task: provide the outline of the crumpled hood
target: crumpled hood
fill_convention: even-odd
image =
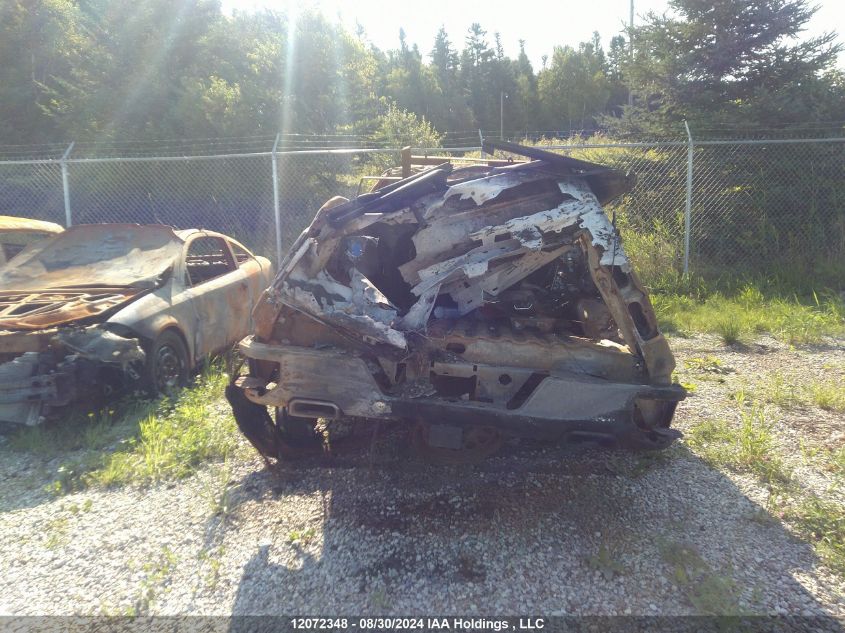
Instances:
[[[154,287],[156,278],[173,265],[181,254],[183,243],[170,227],[160,225],[144,226],[129,224],[98,224],[74,226],[55,236],[28,247],[0,269],[0,291],[49,290],[81,286],[124,287]]]
[[[39,292],[8,292],[0,291],[0,330],[38,330],[90,319],[111,312],[149,291],[143,288],[126,288],[95,287]]]
[[[76,225],[62,233],[29,247],[0,269],[0,329],[21,330],[35,330],[88,319],[113,310],[161,284],[180,257],[184,242],[169,227],[122,224]]]

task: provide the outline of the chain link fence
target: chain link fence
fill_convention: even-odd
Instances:
[[[65,224],[62,171],[58,164],[44,163],[0,162],[0,214],[26,217]]]
[[[842,287],[845,270],[845,138],[765,139],[761,140],[686,140],[649,143],[550,145],[549,149],[635,173],[638,181],[634,191],[607,206],[623,234],[627,250],[648,282],[671,273],[689,272],[708,278],[779,275],[803,281],[805,286],[824,284]]]
[[[845,138],[760,140],[686,141],[550,145],[546,148],[637,173],[637,188],[607,208],[624,234],[627,249],[647,276],[665,272],[716,275],[766,274],[777,269],[801,270],[810,275],[845,259]],[[324,149],[176,157],[75,158],[72,151],[63,158],[0,161],[0,214],[50,220],[63,225],[104,222],[161,223],[180,228],[204,228],[231,235],[255,251],[276,260],[310,221],[317,209],[332,195],[351,197],[370,184],[360,180],[400,163],[400,149]],[[442,153],[478,155],[479,148],[466,147],[433,151]]]
[[[234,237],[259,254],[278,259],[278,243],[283,251],[310,222],[316,210],[333,195],[356,196],[361,177],[380,173],[388,166],[398,164],[398,150],[388,152],[328,151],[293,153],[266,153],[187,157],[101,158],[91,159],[0,161],[0,214],[47,220],[63,225],[110,222],[115,223],[164,224],[178,228],[202,228],[217,231]],[[63,171],[68,178],[65,188]]]
[[[690,260],[692,269],[703,274],[732,270],[765,273],[773,269],[787,268],[818,277],[833,264],[842,267],[845,257],[845,139],[822,139],[815,141],[781,141],[735,143],[716,141],[694,145]]]
[[[686,184],[688,161],[687,145],[681,142],[660,143],[598,144],[582,144],[571,146],[551,145],[545,148],[581,159],[613,167],[636,175],[636,185],[632,191],[607,205],[607,211],[622,234],[626,252],[634,260],[640,276],[648,283],[670,271],[677,276],[683,273],[685,261],[685,213],[687,194]]]

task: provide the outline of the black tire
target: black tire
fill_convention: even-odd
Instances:
[[[158,336],[149,349],[146,362],[146,381],[150,392],[154,395],[171,395],[180,388],[186,385],[189,371],[188,351],[181,337],[175,331],[167,330]]]

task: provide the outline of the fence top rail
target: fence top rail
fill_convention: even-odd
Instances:
[[[845,137],[819,137],[817,138],[772,139],[731,140],[730,139],[718,140],[701,140],[703,141],[694,140],[694,145],[762,145],[785,144],[816,143],[838,143],[845,142]]]
[[[342,148],[330,149],[289,150],[201,155],[76,158],[71,157],[39,159],[19,159],[5,160],[0,158],[0,166],[21,165],[48,165],[104,163],[184,162],[218,160],[294,155],[339,155],[400,153],[401,148]],[[558,150],[684,147],[691,144],[697,146],[737,146],[746,145],[755,146],[812,143],[816,144],[845,142],[845,137],[820,137],[816,138],[737,140],[717,140],[665,141],[617,143],[588,143],[544,145],[543,149]],[[465,152],[482,151],[481,146],[460,146],[458,147],[426,148],[414,147],[412,151],[423,155],[433,152]]]
[[[845,137],[828,137],[785,139],[750,139],[738,140],[734,139],[714,140],[696,140],[693,136],[692,145],[762,145],[785,144],[816,143],[828,143],[845,142]],[[590,149],[613,148],[654,147],[661,147],[686,146],[690,144],[687,140],[679,141],[634,142],[628,143],[593,143],[554,145],[543,145],[542,148],[549,149]]]
[[[51,165],[97,163],[127,163],[150,162],[184,162],[233,159],[240,158],[271,157],[275,152],[270,151],[263,152],[234,153],[207,155],[118,157],[49,159],[32,159],[0,160],[0,165]],[[399,153],[401,148],[344,148],[342,149],[287,150],[275,151],[276,156],[293,155],[336,155],[368,153]]]

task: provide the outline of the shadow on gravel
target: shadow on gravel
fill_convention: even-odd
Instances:
[[[624,615],[760,614],[823,615],[828,611],[800,582],[820,583],[813,548],[791,536],[781,524],[725,477],[679,445],[660,455],[569,449],[519,450],[472,467],[446,467],[423,464],[403,456],[368,468],[366,458],[340,462],[288,464],[279,475],[260,470],[241,480],[235,505],[251,501],[284,510],[286,498],[319,495],[324,500],[311,543],[280,538],[255,545],[255,553],[244,568],[232,610],[234,615],[271,614],[275,615],[455,613],[485,615],[506,613]],[[235,519],[224,538],[236,539],[247,517]],[[817,590],[828,604],[843,600],[822,585]]]

